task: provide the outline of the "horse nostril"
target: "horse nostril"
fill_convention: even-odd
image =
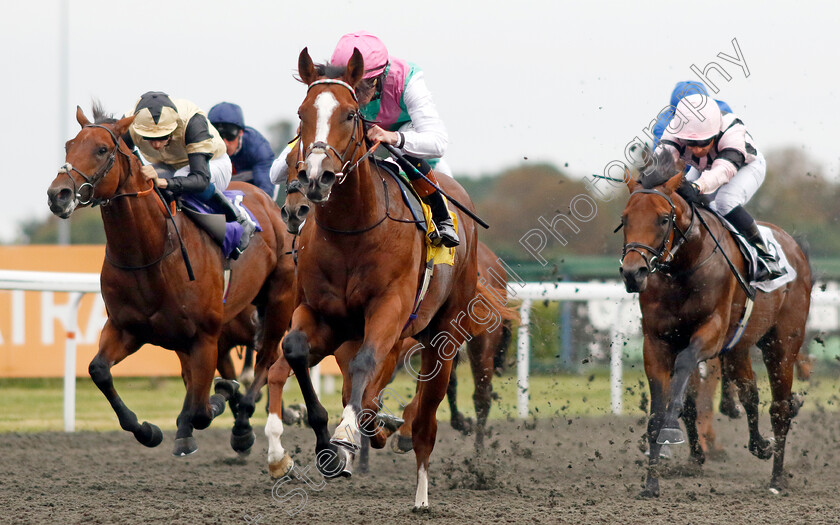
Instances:
[[[328,171],[324,171],[320,178],[319,184],[322,186],[331,186],[335,182],[336,178],[335,172]]]
[[[72,200],[73,196],[74,196],[73,191],[68,188],[63,188],[57,192],[53,191],[49,191],[48,194],[50,200],[56,204],[65,205]]]
[[[309,180],[306,170],[302,170],[298,172],[298,179],[303,185],[307,185]]]
[[[302,219],[305,218],[309,211],[309,206],[303,205],[298,209],[297,213],[297,217]]]
[[[287,209],[285,205],[281,207],[281,218],[284,222],[288,222],[289,216],[288,210]]]

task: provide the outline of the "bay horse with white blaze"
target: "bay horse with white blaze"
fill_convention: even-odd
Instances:
[[[100,205],[106,236],[106,254],[101,273],[101,292],[109,315],[101,333],[98,352],[89,366],[90,376],[109,401],[123,429],[132,432],[140,443],[151,448],[163,441],[160,428],[147,422],[140,424],[135,414],[124,404],[114,388],[110,368],[148,343],[176,351],[180,360],[187,393],[178,419],[174,455],[183,457],[197,450],[193,429],[203,429],[224,410],[224,402],[237,394],[238,384],[222,380],[216,384],[216,395],[209,396],[215,368],[220,361],[219,338],[224,326],[254,303],[264,328],[260,337],[256,379],[245,395],[239,401],[230,445],[238,452],[247,452],[255,440],[249,421],[254,409],[254,400],[265,380],[291,316],[294,270],[291,257],[283,255],[292,238],[285,231],[277,205],[260,189],[245,183],[233,183],[230,188],[243,191],[245,204],[254,213],[262,228],[239,259],[231,264],[231,283],[226,295],[223,273],[224,259],[217,244],[181,212],[170,220],[167,205],[141,173],[141,163],[121,139],[135,116],[117,120],[107,117],[98,106],[94,107],[95,124],[90,122],[79,107],[76,116],[82,130],[66,144],[66,162],[48,189],[49,207],[55,215],[67,219],[79,205]],[[195,280],[190,282],[183,257],[176,256],[180,237],[194,269]]]
[[[425,264],[424,236],[414,225],[406,208],[388,205],[401,199],[396,184],[388,185],[380,169],[363,157],[367,150],[355,89],[365,72],[362,56],[356,49],[344,71],[331,78],[318,71],[305,48],[299,56],[299,77],[309,88],[299,109],[301,154],[296,171],[312,207],[309,218],[317,227],[303,228],[298,249],[297,302],[290,331],[282,342],[283,354],[296,376],[306,402],[309,421],[316,435],[317,467],[328,477],[343,475],[350,452],[358,449],[362,430],[370,437],[373,448],[385,447],[387,435],[374,418],[380,407],[378,380],[393,373],[400,341],[413,336],[423,343],[418,409],[412,432],[417,471],[416,508],[428,507],[428,465],[437,430],[436,411],[445,394],[454,353],[476,327],[469,308],[477,292],[476,249],[477,241],[475,223],[459,211],[457,220],[461,244],[455,249],[453,266],[438,265],[427,293],[414,317],[413,311]],[[331,438],[328,432],[326,412],[313,389],[308,368],[349,340],[363,342],[348,364],[351,389],[341,422]],[[282,429],[279,416],[271,408],[266,430],[269,439],[269,462],[282,459],[276,451]],[[467,194],[453,179],[441,177],[443,189],[466,205],[472,205]],[[270,401],[275,396],[270,384]]]
[[[705,458],[697,442],[695,399],[685,394],[689,378],[700,362],[720,355],[724,375],[736,383],[748,420],[750,453],[762,459],[774,458],[770,490],[775,494],[785,486],[784,467],[785,444],[792,417],[797,409],[791,395],[794,366],[805,336],[805,325],[809,310],[812,284],[808,259],[792,237],[776,226],[768,224],[796,273],[796,279],[771,292],[756,291],[752,315],[743,334],[733,348],[722,353],[722,348],[733,338],[747,306],[747,295],[724,260],[721,248],[741,274],[746,276],[747,264],[731,235],[710,211],[685,201],[676,191],[682,183],[683,172],[671,162],[661,161],[644,185],[628,176],[629,199],[622,215],[625,246],[620,270],[628,292],[638,292],[642,314],[644,364],[650,387],[651,403],[647,434],[650,448],[649,464],[643,497],[657,497],[659,493],[658,473],[659,451],[662,444],[684,442],[678,419],[681,415],[685,421],[694,460],[701,464]],[[769,410],[776,443],[761,437],[758,426],[758,391],[748,351],[754,344],[761,349],[769,377],[773,400]],[[699,214],[708,225],[708,230],[700,225]]]

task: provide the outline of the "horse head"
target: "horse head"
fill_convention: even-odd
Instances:
[[[281,218],[286,223],[288,232],[292,234],[297,235],[310,209],[309,202],[302,192],[302,187],[300,181],[296,179],[290,182],[287,187],[285,202],[281,208]]]
[[[361,53],[356,49],[350,59],[346,68],[333,79],[318,71],[305,47],[299,57],[299,77],[308,87],[307,95],[298,112],[300,120],[300,144],[296,168],[306,196],[312,203],[326,202],[336,181],[342,178],[351,162],[363,152],[364,132],[355,90],[364,73],[364,65]]]
[[[91,123],[84,114],[81,108],[77,106],[76,118],[81,127],[80,132],[65,144],[66,155],[65,163],[60,169],[47,191],[50,211],[61,218],[68,218],[77,207],[99,203],[114,195],[121,184],[120,175],[113,175],[117,154],[129,155],[125,146],[120,139],[134,119],[134,115],[118,120],[106,117],[98,105],[94,105],[94,113],[95,123]]]
[[[664,178],[660,170],[646,172],[638,182],[629,176],[627,180],[630,197],[622,215],[625,242],[621,262],[620,272],[628,292],[641,292],[645,290],[648,276],[657,271],[661,264],[667,264],[673,256],[677,232],[682,232],[678,225],[686,204],[676,192],[683,180],[683,170]],[[667,167],[669,171],[678,167],[672,161]],[[655,186],[651,186],[652,181],[658,182]]]

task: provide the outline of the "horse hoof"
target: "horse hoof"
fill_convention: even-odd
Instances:
[[[291,472],[295,465],[294,460],[286,453],[279,462],[273,463],[269,463],[269,472],[272,478],[275,479],[282,478]]]
[[[243,370],[238,379],[239,383],[241,383],[245,389],[248,389],[254,380],[254,371],[252,368],[250,369]]]
[[[173,455],[177,457],[184,457],[192,454],[196,452],[198,448],[196,440],[193,436],[190,436],[185,438],[176,438],[174,444]]]
[[[392,433],[397,431],[404,423],[404,419],[394,416],[390,414],[378,413],[375,419],[377,423],[381,424],[382,428]]]
[[[775,440],[773,438],[765,440],[763,439],[757,443],[751,441],[749,445],[749,451],[756,457],[763,460],[767,460],[773,457],[773,451]]]
[[[719,408],[719,412],[724,415],[731,419],[739,419],[743,413],[743,409],[735,402],[731,400],[727,401],[721,401]]]
[[[668,445],[661,445],[659,453],[659,459],[669,460],[673,458],[673,453]],[[650,457],[650,451],[649,449],[645,451],[645,456]]]
[[[161,444],[163,438],[163,434],[159,427],[148,422],[144,422],[141,427],[140,433],[136,434],[136,439],[143,445],[150,448],[154,448]]]
[[[238,432],[238,430],[235,426],[231,434],[230,443],[232,449],[238,453],[249,453],[255,441],[255,434],[250,426],[244,429],[244,432]]]
[[[458,431],[464,435],[468,435],[472,433],[473,423],[473,419],[467,418],[460,414],[451,420],[451,424],[452,428]]]
[[[282,420],[285,425],[304,424],[307,420],[307,415],[308,413],[305,405],[297,404],[290,405],[283,410],[282,415]]]
[[[639,494],[639,499],[647,499],[658,498],[660,494],[658,489],[654,490],[646,488]]]
[[[405,436],[398,434],[391,441],[391,445],[392,451],[398,454],[404,454],[413,450],[413,439],[409,436]]]
[[[215,378],[214,383],[214,391],[215,393],[223,396],[227,400],[231,399],[238,391],[239,387],[239,383],[235,380],[227,380],[219,378]]]
[[[333,479],[339,477],[349,477],[349,473],[345,456],[344,449],[333,449],[329,448],[316,453],[316,466],[325,479]]]
[[[657,444],[669,444],[667,445],[681,444],[685,442],[684,436],[682,430],[679,428],[662,428],[659,432],[657,439]]]

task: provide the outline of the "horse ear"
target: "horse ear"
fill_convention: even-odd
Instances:
[[[137,115],[131,115],[121,119],[116,122],[114,127],[115,129],[115,134],[119,137],[123,136],[127,132],[129,127],[132,123],[136,116]]]
[[[668,180],[664,185],[667,194],[670,194],[677,190],[681,185],[683,181],[684,175],[684,171],[680,171],[675,175]]]
[[[364,61],[361,53],[358,48],[354,48],[354,51],[348,63],[348,65],[344,75],[344,80],[349,84],[355,88],[358,83],[362,78],[364,74]]]
[[[631,176],[627,176],[626,179],[626,183],[630,194],[634,193],[637,189],[641,187],[641,184]]]
[[[76,117],[77,121],[82,128],[91,124],[91,123],[84,114],[83,109],[79,106],[77,106]]]
[[[308,48],[305,47],[301,52],[299,56],[298,71],[300,77],[303,82],[308,85],[317,80],[317,73],[313,62],[308,52]]]

